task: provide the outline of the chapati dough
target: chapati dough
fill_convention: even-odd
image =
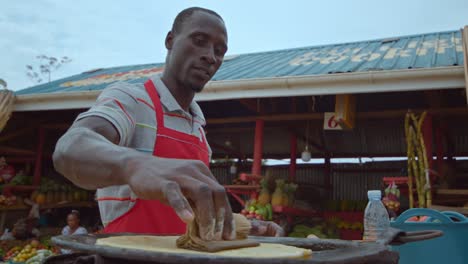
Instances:
[[[260,246],[220,251],[215,253],[203,252],[178,248],[176,245],[176,241],[180,236],[148,236],[138,235],[136,236],[118,236],[98,239],[96,244],[100,246],[106,246],[122,248],[143,250],[155,252],[182,254],[189,254],[227,257],[250,258],[301,258],[309,256],[312,254],[312,250],[279,244],[267,243],[260,243]]]
[[[186,233],[177,239],[176,243],[177,247],[192,250],[202,251],[209,252],[216,252],[229,249],[234,249],[246,247],[254,247],[259,246],[259,243],[255,241],[249,240],[247,238],[251,228],[251,224],[249,220],[243,215],[239,214],[233,214],[234,221],[236,230],[236,240],[206,241],[200,238],[198,224],[196,220],[191,222],[188,226]]]

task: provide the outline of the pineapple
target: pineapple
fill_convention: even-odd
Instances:
[[[290,191],[289,184],[284,184],[283,189],[283,193],[281,205],[284,206],[289,206],[289,193]]]
[[[283,200],[284,192],[283,194],[284,188],[284,184],[285,186],[284,180],[280,179],[276,180],[276,188],[272,196],[271,202],[272,206],[280,206],[283,204]]]
[[[271,196],[268,187],[268,183],[266,179],[264,177],[261,181],[261,184],[262,188],[260,193],[258,199],[259,204],[264,205],[270,203]]]

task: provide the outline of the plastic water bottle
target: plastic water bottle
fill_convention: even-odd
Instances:
[[[383,235],[390,225],[389,215],[385,207],[381,201],[381,195],[382,195],[380,190],[371,190],[367,192],[369,201],[366,207],[364,214],[364,233],[363,240],[368,241],[376,241],[384,237]]]

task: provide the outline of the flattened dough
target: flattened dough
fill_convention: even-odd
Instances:
[[[227,257],[252,258],[301,258],[311,256],[312,250],[279,244],[261,243],[259,247],[239,248],[241,249],[226,250],[213,253],[195,251],[179,248],[176,245],[176,241],[179,236],[148,236],[138,235],[136,236],[118,236],[98,239],[96,243],[97,245],[132,249],[136,249],[157,252],[183,254],[209,255]]]

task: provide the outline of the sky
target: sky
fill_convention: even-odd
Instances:
[[[38,66],[39,61],[36,56],[42,55],[58,57],[68,56],[71,61],[52,73],[50,79],[55,80],[93,69],[117,66],[163,62],[166,54],[164,39],[177,13],[187,7],[196,6],[208,8],[217,12],[224,18],[228,32],[229,44],[228,55],[349,42],[459,29],[468,24],[468,0],[394,0],[390,1],[372,0],[331,0],[325,1],[307,0],[271,1],[259,0],[224,0],[173,0],[169,1],[131,0],[82,0],[78,1],[52,0],[27,0],[9,1],[3,0],[0,10],[0,79],[7,81],[9,90],[19,90],[37,84],[26,76],[26,65]]]

